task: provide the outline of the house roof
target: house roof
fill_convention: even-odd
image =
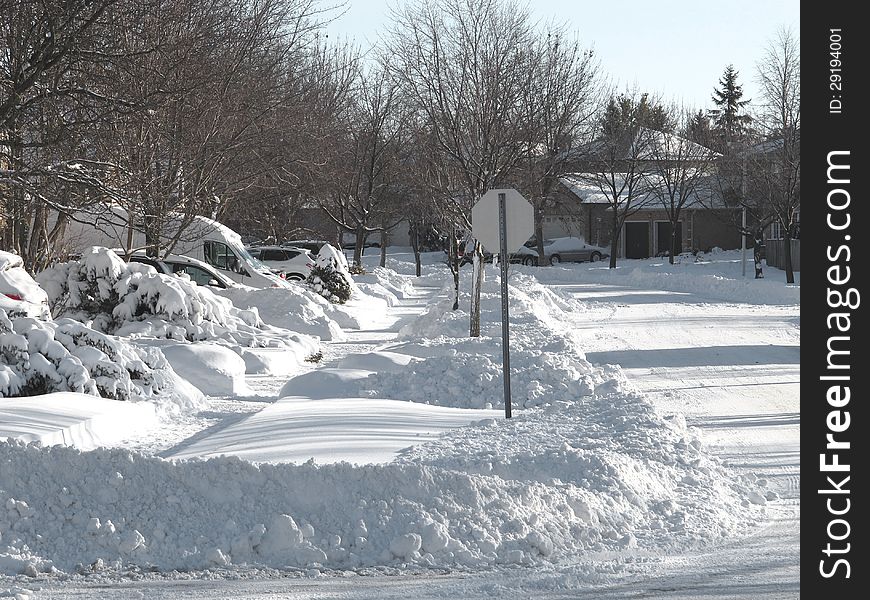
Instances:
[[[720,153],[680,136],[644,127],[637,127],[632,134],[623,138],[615,148],[616,156],[612,155],[607,141],[600,138],[590,143],[583,148],[583,153],[586,157],[594,159],[606,153],[608,160],[616,159],[650,161],[656,160],[693,161],[714,159],[720,157]]]
[[[592,173],[573,173],[559,179],[565,188],[579,199],[581,205],[610,205],[610,196],[602,191],[597,182],[599,175]],[[725,203],[715,176],[710,175],[703,178],[699,183],[695,191],[686,203],[683,209],[728,208]],[[634,206],[646,209],[655,209],[661,207],[661,202],[655,192],[647,191],[642,194],[636,196],[634,200]],[[616,174],[617,185],[620,181],[620,175]],[[620,198],[621,203],[624,198]]]

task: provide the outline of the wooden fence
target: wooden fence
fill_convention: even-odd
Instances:
[[[768,265],[781,269],[785,269],[785,240],[767,240],[765,243],[766,259]],[[790,240],[792,264],[794,271],[800,271],[800,240]]]

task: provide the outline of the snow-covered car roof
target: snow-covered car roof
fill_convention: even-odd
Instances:
[[[0,307],[7,311],[16,310],[31,316],[42,318],[48,316],[48,295],[23,267],[23,261],[20,256],[0,250]]]
[[[16,254],[0,250],[0,272],[10,268],[23,266],[23,260]]]

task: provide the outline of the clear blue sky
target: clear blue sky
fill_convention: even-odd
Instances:
[[[576,31],[583,43],[594,48],[607,75],[621,88],[634,87],[692,107],[712,108],[710,97],[725,67],[733,63],[744,87],[744,98],[755,98],[757,94],[755,79],[756,64],[768,42],[781,27],[791,28],[798,36],[800,21],[799,0],[734,0],[714,3],[685,0],[600,0],[596,2],[577,0],[531,0],[529,5],[535,18],[567,23],[569,30]],[[375,45],[389,18],[389,7],[403,0],[348,0],[348,12],[327,27],[330,37],[351,39],[364,48]]]

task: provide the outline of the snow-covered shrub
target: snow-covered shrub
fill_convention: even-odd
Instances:
[[[150,266],[136,263],[127,264],[108,248],[92,247],[80,260],[59,264],[40,273],[36,278],[46,291],[55,316],[68,317],[86,323],[98,331],[125,336],[146,336],[190,341],[221,340],[244,346],[284,346],[289,342],[290,332],[264,325],[256,309],[239,310],[229,299],[217,296],[210,290],[188,279],[159,273]]]
[[[11,318],[0,308],[0,397],[28,396],[67,391],[79,392],[116,400],[170,400],[195,405],[203,396],[181,381],[160,352],[153,348],[138,348],[69,319],[62,319],[56,322],[45,322],[29,317]]]
[[[353,291],[354,284],[345,262],[342,262],[337,251],[332,246],[324,245],[315,259],[315,264],[307,280],[310,287],[317,293],[334,303],[343,304],[349,300]]]
[[[313,290],[334,303],[343,304],[351,297],[351,290],[350,286],[338,270],[316,264],[312,269],[307,281]]]

